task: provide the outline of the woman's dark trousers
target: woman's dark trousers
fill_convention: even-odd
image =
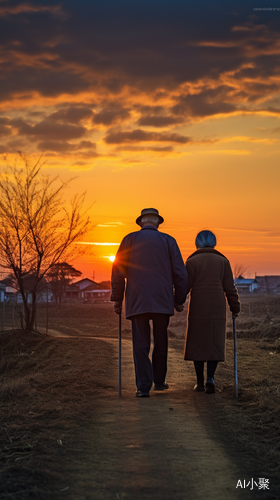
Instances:
[[[158,384],[164,384],[167,370],[167,360],[168,340],[167,329],[169,322],[169,315],[157,313],[146,313],[137,315],[131,317],[132,327],[133,354],[134,358],[136,382],[137,389],[143,392],[149,392],[153,383]],[[153,327],[153,333],[154,345],[151,363],[149,356],[151,340],[150,323],[152,319]]]
[[[197,384],[203,386],[204,384],[204,361],[194,361],[194,365],[196,373],[197,379]],[[214,376],[218,361],[214,361],[210,360],[212,361],[207,361],[207,382],[210,383],[214,383]]]

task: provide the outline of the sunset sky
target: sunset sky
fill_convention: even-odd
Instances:
[[[233,267],[237,262],[248,266],[246,276],[280,274],[279,229],[280,187],[280,2],[250,1],[109,0],[17,1],[0,0],[0,169],[4,167],[4,155],[12,159],[18,150],[37,159],[43,151],[47,160],[46,171],[63,179],[76,178],[67,195],[86,191],[94,229],[84,240],[91,244],[91,255],[74,263],[84,276],[99,281],[109,279],[112,265],[108,257],[114,255],[124,235],[138,229],[135,220],[143,208],[156,207],[166,221],[159,229],[176,237],[184,259],[194,251],[195,236],[201,229],[211,229],[217,235],[217,248],[228,257]]]

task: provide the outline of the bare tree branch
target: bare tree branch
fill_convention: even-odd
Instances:
[[[245,266],[244,264],[240,263],[235,263],[233,270],[234,279],[235,278],[244,277],[244,275],[249,266]]]
[[[85,199],[85,193],[80,195],[76,194],[70,204],[70,209],[65,208],[63,195],[71,180],[64,182],[58,177],[51,177],[42,173],[42,168],[45,163],[42,154],[32,167],[28,157],[19,152],[14,165],[8,164],[5,172],[0,177],[0,265],[12,273],[16,285],[22,296],[24,307],[24,313],[25,329],[33,330],[36,312],[36,302],[39,284],[54,265],[67,261],[81,253],[78,245],[74,245],[75,242],[80,241],[92,226],[86,210],[83,210]],[[29,277],[28,290],[32,298],[31,305],[27,299],[26,286],[26,278]]]

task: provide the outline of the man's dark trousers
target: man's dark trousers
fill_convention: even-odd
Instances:
[[[132,322],[132,330],[133,352],[135,368],[136,382],[137,389],[143,392],[149,392],[153,384],[164,384],[167,370],[167,360],[168,340],[167,329],[169,322],[169,315],[158,313],[146,313],[144,314],[135,315],[130,318]],[[151,336],[149,320],[152,320],[153,324],[154,347],[152,357],[152,364],[149,357],[150,345]]]

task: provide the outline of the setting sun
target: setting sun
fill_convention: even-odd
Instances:
[[[115,258],[115,256],[109,256],[109,260],[112,262],[114,262]]]

